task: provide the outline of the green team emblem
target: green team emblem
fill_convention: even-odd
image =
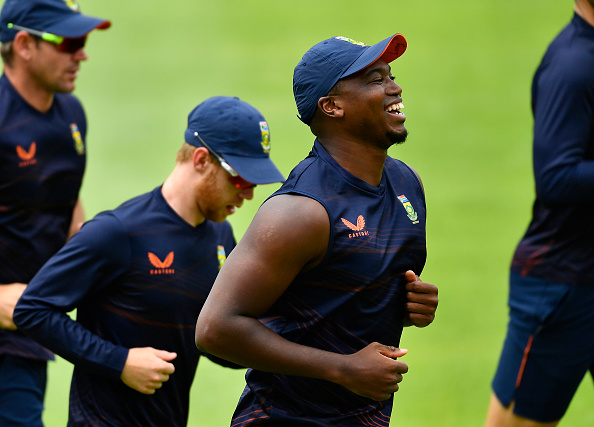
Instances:
[[[73,11],[75,12],[79,12],[80,8],[78,4],[75,0],[63,0],[66,5]]]
[[[367,46],[365,43],[355,40],[354,39],[342,36],[338,36],[334,38],[348,42],[355,45],[362,46]]]
[[[263,121],[259,123],[261,134],[261,142],[262,148],[264,153],[269,153],[271,148],[270,141],[270,135],[269,128],[267,124],[267,122]]]
[[[84,143],[82,139],[81,134],[75,122],[70,125],[71,132],[76,150],[79,155],[81,155],[85,153],[85,148]]]
[[[226,259],[226,255],[224,247],[225,246],[219,245],[217,247],[217,255],[219,266],[219,270],[221,269]]]
[[[406,197],[405,195],[400,195],[402,196],[398,196],[398,198],[401,202],[406,211],[407,215],[412,222],[414,223],[418,223],[418,215],[415,211],[410,202]]]

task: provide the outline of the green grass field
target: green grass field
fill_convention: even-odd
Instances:
[[[395,399],[392,426],[482,426],[490,394],[490,382],[497,363],[507,320],[507,272],[511,255],[528,222],[532,203],[530,85],[533,73],[548,43],[571,18],[573,1],[502,0],[406,1],[384,3],[327,0],[277,1],[200,0],[157,3],[136,0],[95,2],[80,0],[83,12],[112,19],[112,29],[91,35],[87,48],[90,60],[82,66],[76,93],[83,100],[89,119],[88,146],[89,160],[82,195],[88,218],[162,183],[174,165],[175,152],[181,146],[188,112],[201,101],[213,95],[235,95],[256,106],[266,117],[271,128],[272,157],[285,175],[308,153],[314,138],[296,116],[291,84],[293,68],[307,48],[323,39],[340,34],[373,44],[399,31],[408,38],[408,52],[391,65],[397,82],[402,86],[409,138],[405,145],[392,149],[391,155],[411,164],[422,175],[428,199],[428,259],[422,279],[440,286],[440,305],[435,323],[426,329],[407,329],[401,342],[410,352],[404,359],[410,368]],[[243,372],[226,370],[203,359],[194,383],[189,426],[226,426],[243,387]],[[60,359],[50,366],[45,418],[47,427],[65,426],[71,365]],[[594,425],[592,381],[586,378],[561,425],[581,427]],[[262,200],[278,187],[259,186],[256,197],[230,219],[239,239]]]

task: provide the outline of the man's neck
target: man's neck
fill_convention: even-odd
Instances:
[[[53,104],[54,94],[43,89],[27,78],[27,74],[23,72],[19,72],[9,67],[4,66],[4,73],[7,78],[20,96],[30,105],[35,109],[43,113],[48,112]]]
[[[575,12],[593,27],[594,27],[594,5],[591,0],[577,0],[575,3]]]
[[[187,170],[187,165],[178,163],[164,183],[161,190],[163,196],[165,200],[174,211],[191,226],[195,227],[205,221],[205,218],[198,208],[196,201],[196,190],[191,179],[192,177]]]
[[[370,146],[361,144],[354,143],[350,141],[339,141],[325,142],[318,139],[327,152],[330,154],[339,165],[351,173],[369,184],[376,187],[380,185],[385,161],[387,156],[387,151],[374,148]]]

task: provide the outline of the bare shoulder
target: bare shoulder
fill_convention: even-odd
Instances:
[[[323,260],[327,251],[330,231],[329,219],[323,206],[314,200],[304,196],[288,195],[279,195],[267,200],[260,208],[246,231],[226,260],[220,271],[207,301],[216,301],[215,310],[220,310],[222,306],[232,300],[234,309],[246,314],[257,317],[261,315],[281,296],[297,275],[313,268]]]
[[[295,259],[300,259],[304,266],[317,264],[324,256],[327,250],[330,232],[330,221],[326,210],[318,201],[306,196],[290,194],[282,194],[270,198],[261,206],[248,229],[240,242],[240,246],[249,245],[253,251],[266,252],[271,256],[277,257],[285,254]]]
[[[329,220],[327,212],[320,202],[310,197],[296,194],[281,194],[267,200],[261,207],[258,213],[263,215],[276,214],[282,214],[282,218],[290,219],[292,220],[296,219],[307,222],[311,226],[320,223],[329,224]]]

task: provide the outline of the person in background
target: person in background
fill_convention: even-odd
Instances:
[[[536,194],[531,221],[515,252],[511,265],[509,299],[509,324],[498,367],[492,383],[493,390],[486,421],[487,427],[556,426],[564,415],[580,383],[588,371],[594,375],[594,200],[594,0],[575,0],[574,13],[570,22],[550,44],[534,76],[532,87],[532,110],[534,118],[533,160]]]
[[[225,219],[253,197],[255,185],[281,182],[285,179],[270,159],[270,133],[266,120],[254,107],[235,97],[214,97],[204,101],[190,113],[184,143],[178,153],[174,169],[162,185],[147,193],[129,200],[114,210],[101,213],[86,224],[34,277],[15,308],[14,321],[20,330],[75,365],[71,388],[68,426],[86,426],[104,424],[127,426],[186,426],[188,417],[190,388],[194,378],[200,355],[194,344],[195,321],[219,270],[235,243],[231,226]],[[72,320],[67,313],[77,307],[77,321]],[[215,358],[217,363],[233,367],[240,367]]]
[[[95,29],[107,29],[111,21],[82,14],[78,5],[73,0],[5,0],[0,13],[0,51],[3,63],[3,73],[0,79],[0,426],[41,426],[48,360],[54,359],[52,354],[16,329],[12,319],[14,306],[27,284],[47,260],[58,251],[83,222],[84,216],[79,194],[85,168],[87,121],[80,101],[72,94],[81,64],[87,57],[84,47],[88,34]]]

